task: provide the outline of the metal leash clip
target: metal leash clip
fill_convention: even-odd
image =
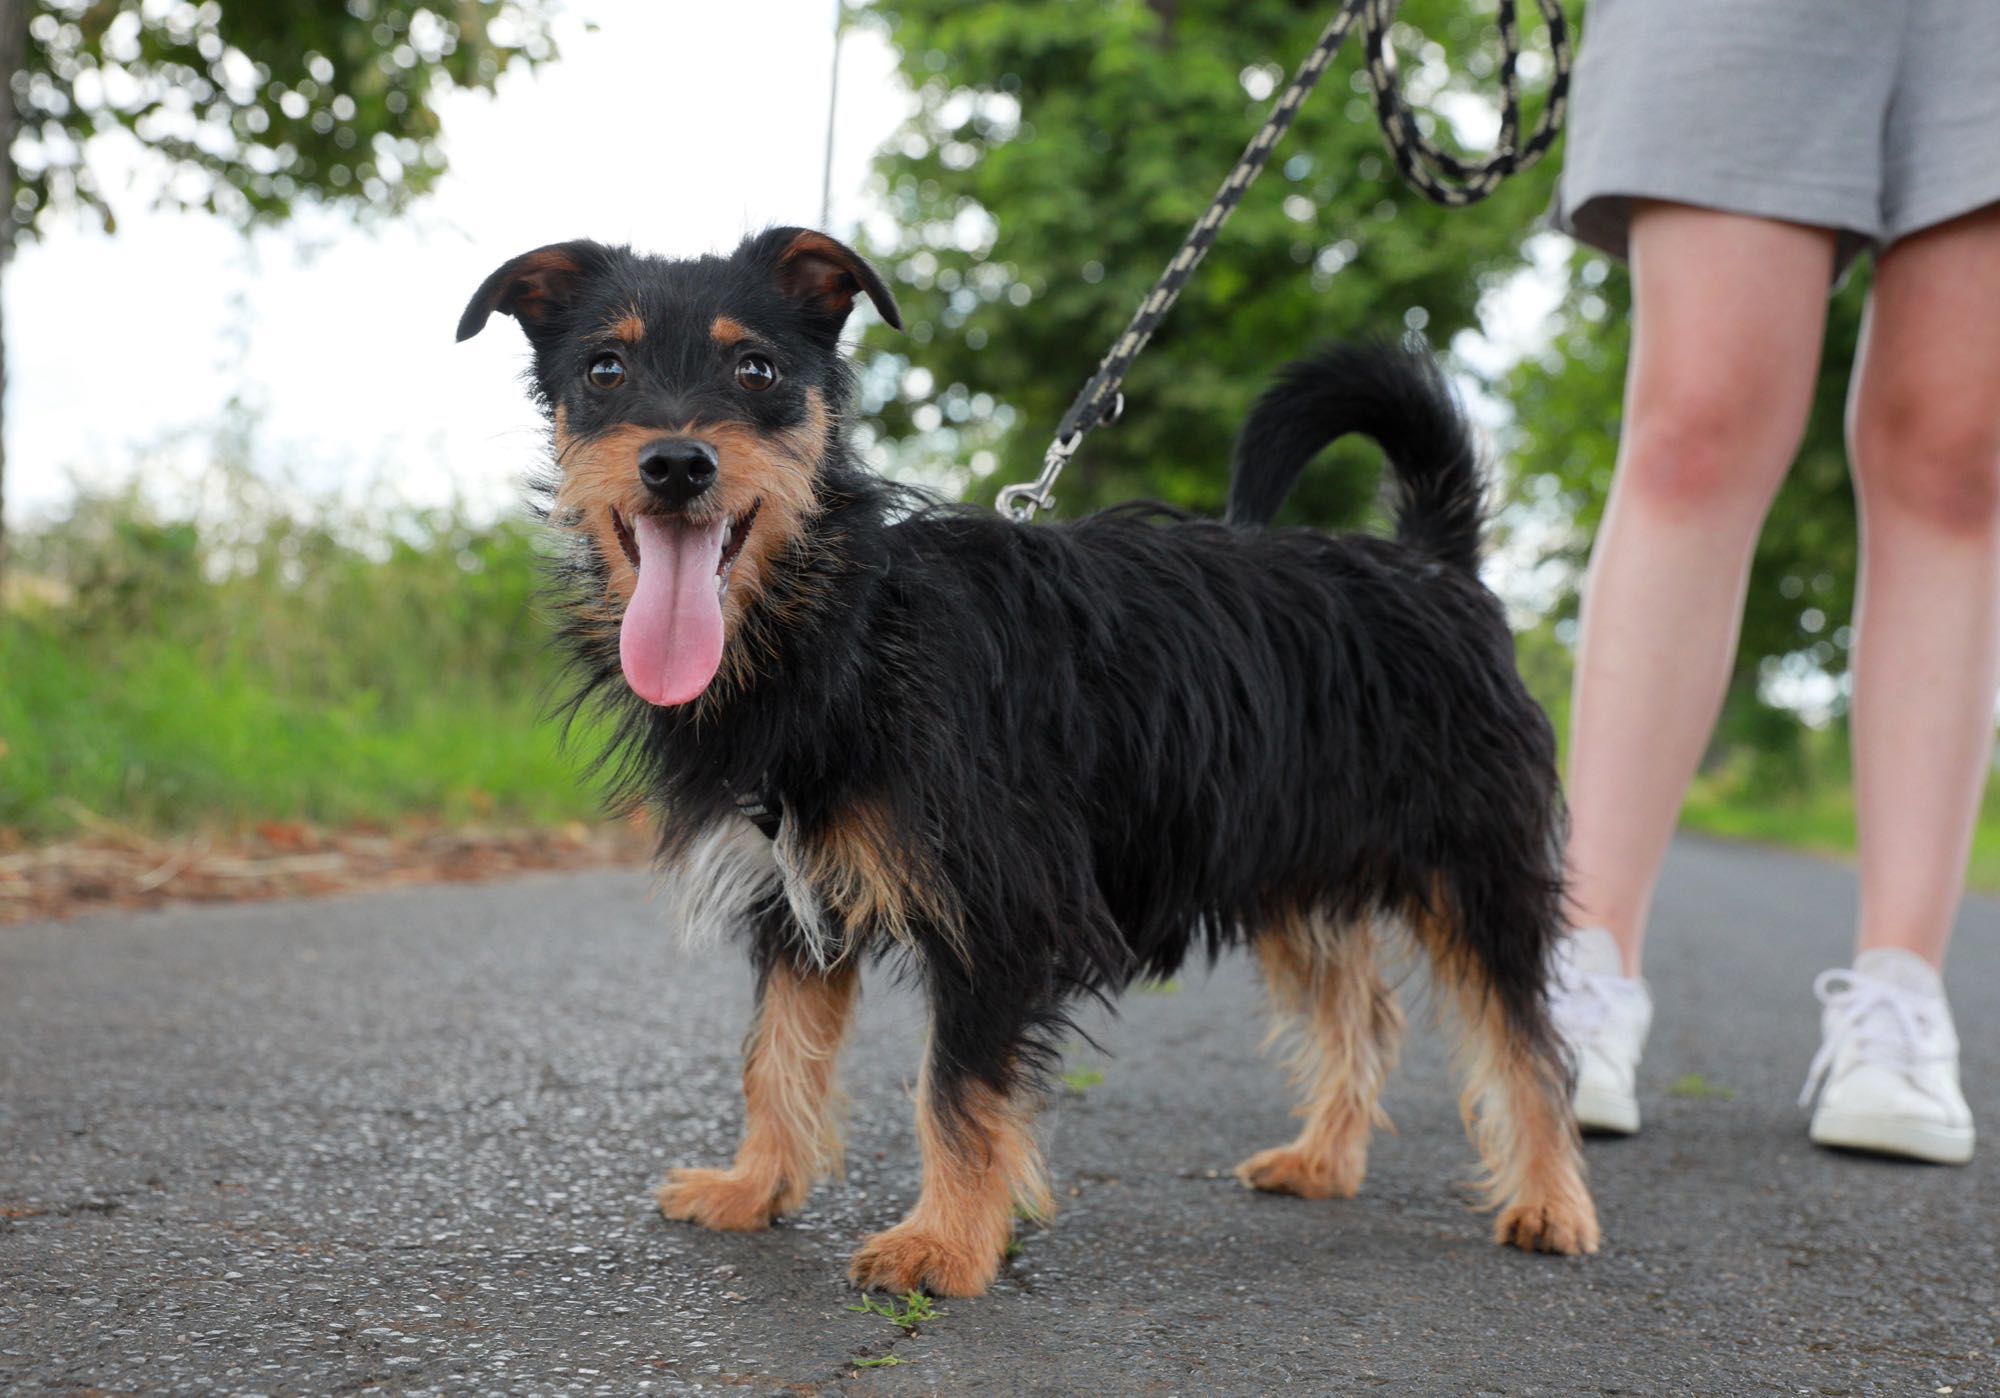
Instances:
[[[999,492],[996,502],[1000,510],[1018,523],[1031,523],[1037,510],[1054,508],[1053,485],[1079,444],[1080,437],[1073,435],[1053,441],[1045,455],[1043,467],[1035,482],[1010,485]]]
[[[996,507],[1018,523],[1031,523],[1037,510],[1051,510],[1054,506],[1053,486],[1081,444],[1084,434],[1081,428],[1053,440],[1045,455],[1043,468],[1034,482],[1009,486],[1001,490],[996,499]],[[1125,400],[1122,391],[1115,394],[1110,406],[1097,421],[1099,426],[1112,425],[1123,415]]]

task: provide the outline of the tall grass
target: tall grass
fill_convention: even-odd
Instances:
[[[247,472],[220,469],[205,484],[197,521],[165,517],[134,491],[82,496],[68,517],[17,538],[7,604],[0,611],[0,822],[32,839],[63,835],[95,816],[153,833],[289,819],[348,824],[421,816],[453,821],[548,823],[591,815],[597,803],[542,714],[556,672],[546,623],[535,603],[539,537],[526,521],[475,522],[462,510],[403,511],[365,518],[320,504],[301,514]]]
[[[542,535],[523,519],[480,522],[464,509],[358,512],[282,490],[237,466],[213,470],[193,507],[163,512],[136,491],[82,494],[67,517],[18,535],[0,614],[0,837],[55,838],[104,819],[154,835],[283,820],[387,824],[412,818],[516,824],[561,823],[594,815],[598,799],[582,772],[597,735],[581,729],[567,758],[544,711],[559,679],[547,623],[536,602]],[[1697,781],[1683,818],[1690,829],[1840,854],[1853,850],[1853,814],[1844,733],[1837,728],[1719,751]],[[1521,670],[1566,739],[1570,655],[1545,624],[1518,637]],[[2000,794],[1991,791],[1975,839],[1973,882],[2000,888]]]

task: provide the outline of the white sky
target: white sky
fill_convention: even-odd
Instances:
[[[507,504],[536,458],[538,423],[517,382],[525,348],[512,321],[497,320],[466,345],[453,344],[455,321],[480,280],[508,257],[543,243],[583,236],[681,255],[723,248],[768,223],[818,224],[834,0],[764,0],[731,6],[690,0],[582,0],[597,33],[570,20],[557,33],[562,57],[534,75],[508,74],[496,98],[457,96],[443,114],[451,172],[413,217],[369,233],[324,215],[247,242],[214,219],[148,212],[131,148],[102,144],[92,152],[120,220],[115,238],[60,225],[19,253],[5,278],[7,514],[15,522],[61,507],[75,478],[108,483],[129,478],[142,451],[186,433],[163,469],[170,478],[204,459],[206,429],[238,393],[263,413],[258,466],[292,475],[311,493],[347,489],[356,501],[386,485],[403,499],[435,503],[458,493],[483,510]],[[889,48],[871,29],[850,29],[843,44],[832,225],[849,230],[864,213],[869,157],[909,109]]]

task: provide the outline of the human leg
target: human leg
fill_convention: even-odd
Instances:
[[[1757,531],[1802,436],[1816,373],[1836,236],[1830,231],[1672,205],[1643,204],[1631,219],[1634,325],[1619,462],[1585,587],[1571,724],[1569,882],[1577,934],[1560,949],[1552,1009],[1577,1067],[1573,1107],[1584,1128],[1628,1134],[1640,1125],[1634,1077],[1651,1018],[1650,1000],[1637,978],[1648,907],[1688,783],[1704,749],[1727,685]]]
[[[1880,257],[1849,412],[1849,443],[1862,520],[1862,569],[1858,596],[1852,720],[1861,865],[1860,951],[1901,947],[1940,967],[1965,879],[1965,867],[1993,744],[1995,695],[2000,686],[2000,398],[2000,205],[1905,239]]]
[[[1625,975],[1637,974],[1648,903],[1687,787],[1707,740],[1727,684],[1756,533],[1800,441],[1816,375],[1835,234],[1824,230],[1672,205],[1641,205],[1632,220],[1634,324],[1619,461],[1585,589],[1572,718],[1569,869],[1577,922],[1608,929],[1620,949]]]
[[[1958,1043],[1939,974],[1963,889],[1971,836],[1991,763],[1996,689],[2000,689],[2000,412],[1991,390],[2000,377],[2000,206],[1991,206],[1904,239],[1880,257],[1849,413],[1850,454],[1860,499],[1863,541],[1852,720],[1862,880],[1855,967],[1821,976],[1824,1043],[1809,1075],[1806,1100],[1821,1091],[1810,1132],[1816,1142],[1957,1164],[1971,1158],[1975,1130],[1958,1081]]]

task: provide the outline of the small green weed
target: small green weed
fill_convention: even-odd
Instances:
[[[893,1354],[888,1354],[877,1358],[856,1358],[852,1360],[853,1367],[860,1369],[883,1367],[896,1367],[911,1362]]]
[[[1064,1073],[1060,1079],[1066,1091],[1075,1096],[1082,1096],[1091,1089],[1102,1085],[1105,1081],[1105,1073],[1094,1069],[1081,1069]]]
[[[1735,1095],[1733,1089],[1709,1081],[1699,1073],[1682,1075],[1668,1086],[1668,1096],[1681,1099],[1731,1101]]]
[[[1163,995],[1177,995],[1183,987],[1177,977],[1158,980],[1144,981],[1138,984],[1137,989],[1143,993]]]
[[[900,1304],[895,1300],[882,1302],[871,1296],[864,1296],[861,1303],[846,1308],[853,1312],[879,1316],[908,1331],[914,1331],[917,1325],[935,1319],[936,1315],[933,1299],[921,1291],[913,1290],[902,1296]]]

